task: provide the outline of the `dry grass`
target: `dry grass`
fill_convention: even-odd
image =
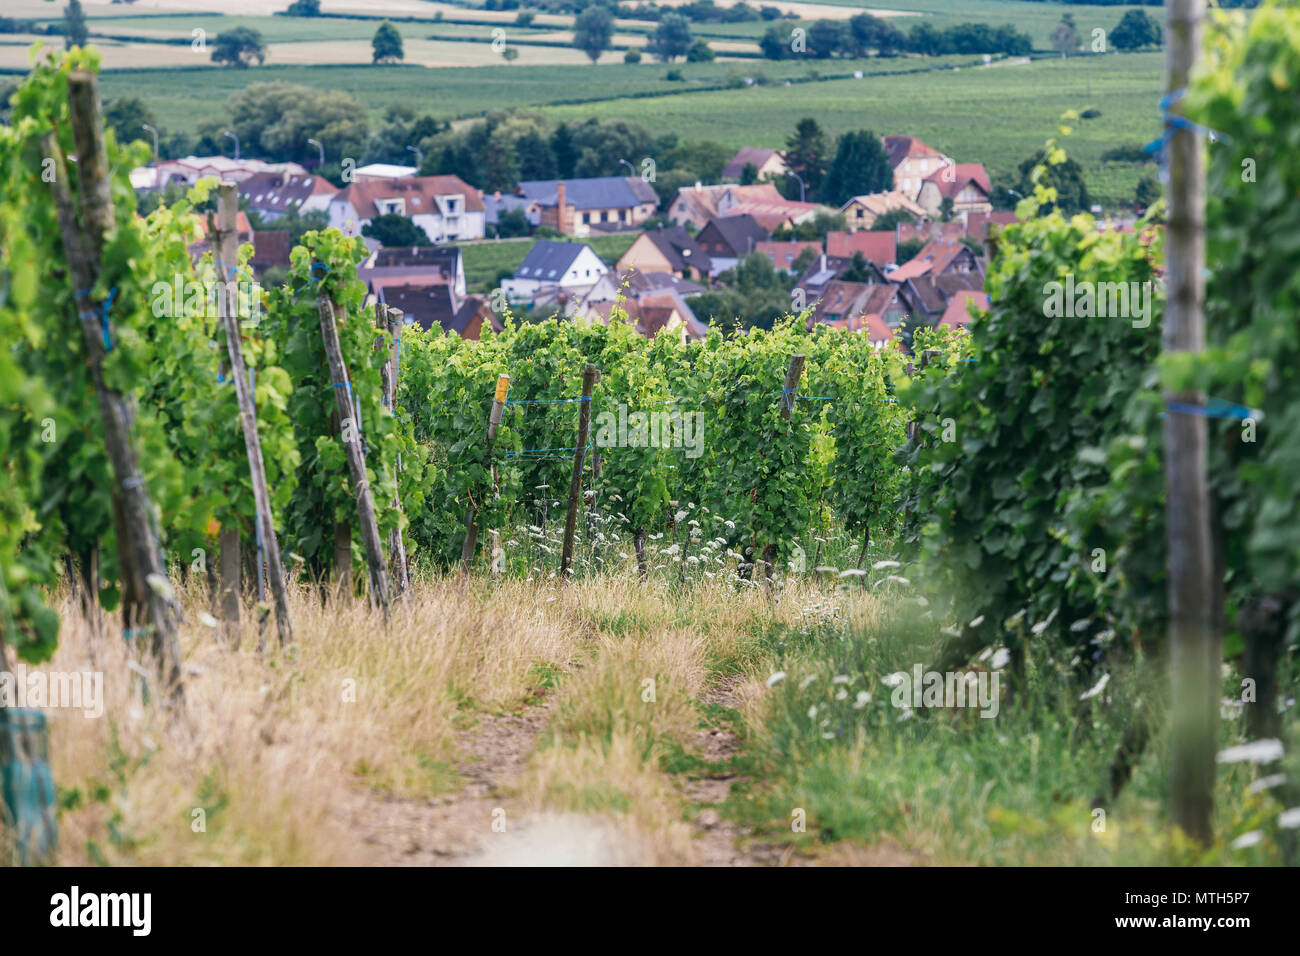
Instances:
[[[216,630],[193,622],[182,631],[187,673],[184,708],[173,716],[156,698],[142,702],[125,644],[114,622],[100,641],[65,602],[63,638],[51,670],[103,669],[106,713],[97,721],[59,712],[53,719],[51,748],[55,781],[80,795],[62,817],[60,862],[160,864],[322,864],[363,862],[361,851],[333,814],[339,793],[360,784],[404,794],[428,793],[455,785],[447,764],[455,758],[455,731],[459,704],[497,710],[516,706],[530,693],[537,667],[562,665],[576,653],[576,627],[561,613],[542,613],[543,594],[508,582],[484,597],[463,593],[451,582],[434,582],[397,610],[387,630],[361,601],[323,606],[302,591],[292,598],[296,643],[283,654],[257,656],[255,628],[247,625],[238,651],[221,643]],[[203,606],[197,593],[183,598],[191,622]],[[196,810],[206,811],[206,832],[197,832]]]
[[[236,649],[200,620],[208,601],[198,589],[182,590],[186,698],[178,713],[141,695],[140,664],[132,661],[116,620],[109,616],[99,639],[66,599],[60,648],[49,670],[103,670],[105,707],[99,720],[60,710],[51,717],[51,757],[63,801],[58,862],[154,865],[358,864],[374,859],[339,807],[367,789],[418,800],[459,788],[460,735],[480,714],[516,710],[544,686],[559,683],[549,727],[517,787],[521,808],[533,815],[586,814],[615,839],[618,862],[690,863],[695,857],[677,778],[662,768],[666,758],[693,753],[702,715],[698,703],[724,677],[747,676],[727,682],[747,723],[761,724],[772,661],[764,636],[824,613],[825,583],[795,582],[776,595],[701,579],[686,589],[657,577],[645,582],[624,569],[557,588],[554,583],[475,579],[466,590],[446,578],[421,581],[413,598],[397,606],[387,629],[363,601],[321,602],[305,587],[291,595],[295,644],[258,655],[256,628],[247,618]],[[869,595],[838,602],[842,613],[873,614],[877,607]]]

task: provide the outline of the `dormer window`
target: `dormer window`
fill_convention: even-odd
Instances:
[[[382,199],[376,201],[376,205],[381,215],[386,215],[390,214],[399,215],[405,215],[405,202],[401,199]]]

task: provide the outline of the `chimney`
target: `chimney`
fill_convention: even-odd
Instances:
[[[827,260],[826,255],[824,252],[820,255],[819,266],[819,272],[823,272],[826,271],[827,265]]]
[[[562,233],[567,233],[569,230],[565,228],[565,220],[566,188],[564,182],[560,181],[557,185],[556,197],[557,199],[557,230]]]

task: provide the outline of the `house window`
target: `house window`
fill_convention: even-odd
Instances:
[[[591,213],[583,213],[583,220],[584,224],[591,224]]]

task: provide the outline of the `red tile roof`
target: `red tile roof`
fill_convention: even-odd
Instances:
[[[955,197],[969,184],[973,182],[988,196],[992,190],[988,175],[982,163],[967,163],[944,167],[927,177],[925,181],[935,183],[942,197]]]
[[[962,290],[955,293],[938,323],[942,327],[957,328],[966,326],[972,319],[968,307],[972,302],[977,311],[987,311],[990,299],[986,293],[977,291]]]
[[[893,264],[896,260],[896,236],[893,230],[861,231],[851,233],[839,231],[828,232],[826,238],[826,249],[828,256],[846,257],[850,258],[857,252],[861,252],[866,259],[878,265]]]
[[[396,179],[356,181],[336,194],[335,201],[348,200],[360,218],[372,218],[379,214],[376,199],[405,199],[405,215],[430,214],[439,212],[436,196],[461,195],[465,212],[484,212],[482,193],[453,174],[422,177],[407,177]]]
[[[914,158],[930,156],[942,156],[943,154],[914,137],[898,135],[884,136],[883,145],[885,150],[889,157],[891,167],[896,167],[906,158]]]

